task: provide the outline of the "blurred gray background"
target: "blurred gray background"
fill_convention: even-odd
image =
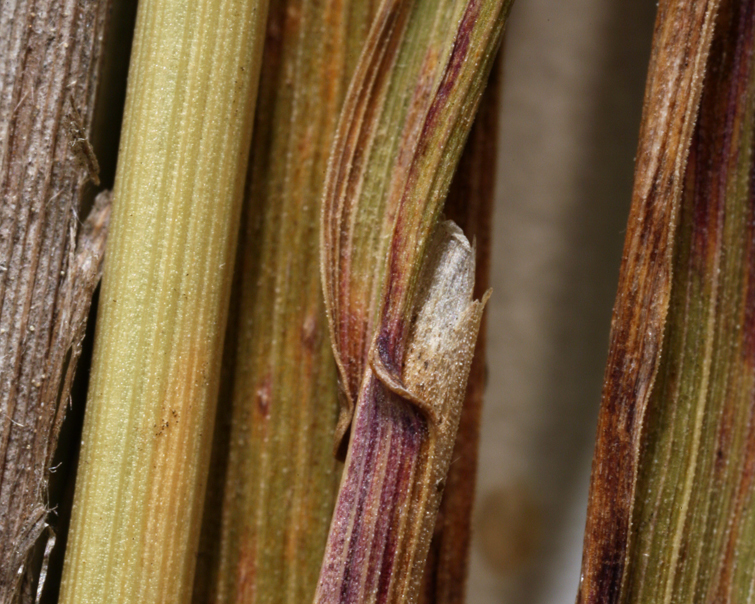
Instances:
[[[574,602],[578,581],[591,458],[612,307],[631,192],[633,168],[656,3],[648,0],[516,0],[507,29],[503,67],[502,105],[492,272],[493,296],[489,305],[488,384],[483,419],[475,524],[468,594],[468,603],[555,604]]]

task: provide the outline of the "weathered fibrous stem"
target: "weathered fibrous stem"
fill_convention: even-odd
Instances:
[[[77,362],[91,298],[100,273],[109,213],[108,196],[103,195],[82,230],[78,215],[83,195],[99,178],[96,159],[88,141],[102,63],[102,49],[111,0],[81,0],[51,1],[1,0],[0,5],[0,603],[32,602],[36,580],[29,561],[48,524],[48,481],[60,429],[69,401],[70,384]]]
[[[204,494],[239,217],[251,133],[267,7],[265,0],[199,0],[187,3],[179,0],[146,0],[139,4],[114,193],[113,221],[103,279],[79,470],[59,602],[182,603],[190,601]]]

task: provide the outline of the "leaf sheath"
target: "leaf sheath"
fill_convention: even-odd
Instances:
[[[407,357],[401,384],[412,396],[412,401],[399,389],[385,369],[374,363],[366,376],[358,403],[352,437],[332,524],[315,602],[414,602],[417,598],[435,518],[450,461],[469,370],[484,303],[471,301],[474,279],[474,252],[459,229],[451,221],[440,225],[429,247],[424,273],[420,278],[421,297],[415,310],[417,316],[407,343]],[[418,401],[429,401],[436,415],[430,422],[415,407]]]
[[[501,37],[510,2],[384,2],[373,25],[346,100],[331,158],[326,186],[321,246],[323,282],[335,355],[345,395],[337,438],[345,437],[356,409],[345,467],[318,586],[315,602],[415,602],[458,425],[462,399],[483,305],[471,301],[474,268],[471,249],[458,228],[436,223]],[[449,324],[425,341],[420,320],[429,282],[419,277],[422,266],[438,268],[445,251],[437,241],[468,250],[466,263],[456,287],[437,294],[437,317],[445,316],[439,308],[448,303]],[[427,370],[414,373],[419,357]],[[434,231],[436,243],[427,248]]]
[[[338,410],[338,393],[319,276],[319,219],[327,159],[343,98],[373,12],[370,0],[338,1],[288,0],[270,8],[245,208],[247,221],[241,260],[241,300],[237,323],[232,328],[238,331],[229,454],[219,558],[220,563],[213,602],[307,602],[313,598],[340,474],[340,465],[332,455],[332,441]]]

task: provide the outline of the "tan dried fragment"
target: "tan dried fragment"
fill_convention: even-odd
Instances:
[[[68,125],[69,137],[70,137],[69,146],[82,168],[86,170],[89,180],[96,186],[100,185],[99,173],[100,169],[94,150],[88,138],[82,117],[75,105],[73,97],[69,94],[68,98],[71,110],[69,117]]]
[[[475,251],[457,225],[449,220],[440,224],[429,247],[427,259],[418,286],[417,316],[412,331],[403,373],[404,383],[416,400],[425,401],[420,407],[428,418],[429,439],[423,476],[417,483],[419,509],[427,509],[423,523],[414,525],[407,551],[412,570],[410,576],[411,602],[416,600],[452,454],[483,311],[492,291],[487,291],[480,302],[472,300],[475,272]]]
[[[485,316],[483,316],[476,344],[452,455],[453,462],[449,468],[428,554],[419,602],[423,604],[464,604],[466,597],[467,574],[471,536],[471,514],[474,504],[480,424],[486,377],[485,360],[486,339]],[[476,249],[475,286],[474,297],[482,297],[489,288],[492,216],[495,197],[496,167],[501,51],[492,69],[487,88],[483,94],[473,128],[467,141],[444,206],[444,214],[459,225]]]
[[[429,246],[417,288],[418,293],[412,330],[402,377],[393,375],[381,358],[377,347],[373,345],[370,364],[377,377],[386,388],[417,406],[427,419],[432,435],[448,436],[449,425],[454,425],[450,438],[454,438],[466,386],[469,365],[473,354],[481,315],[490,293],[486,293],[482,301],[472,301],[475,271],[475,251],[457,225],[451,221],[444,221],[439,225]]]
[[[79,231],[78,243],[76,239],[76,221],[71,221],[68,268],[63,286],[58,318],[54,326],[49,358],[44,374],[51,377],[45,381],[39,405],[41,409],[56,409],[50,437],[44,444],[44,462],[45,486],[48,479],[58,437],[70,400],[70,392],[78,361],[81,355],[87,320],[94,291],[101,277],[111,210],[112,191],[103,191],[96,197],[94,206]],[[56,543],[56,536],[48,521],[49,508],[40,496],[33,508],[26,513],[24,531],[17,538],[7,563],[13,569],[17,569],[14,584],[7,586],[12,594],[19,594],[24,580],[30,585],[31,571],[30,557],[34,554],[36,545],[47,531],[41,571],[37,582],[36,602],[41,598],[46,580],[46,572],[50,554]]]
[[[63,365],[66,355],[68,360],[54,425],[55,435],[59,432],[65,415],[77,363],[82,351],[82,344],[85,334],[87,320],[94,292],[102,276],[107,238],[112,210],[112,191],[106,189],[96,196],[94,205],[80,229],[76,246],[71,246],[70,268],[69,277],[65,285],[66,303],[61,313],[57,328],[59,332],[67,334],[61,345],[52,347],[52,361]],[[50,383],[48,396],[52,398],[57,394],[58,384]],[[51,464],[54,452],[50,450],[47,467]]]

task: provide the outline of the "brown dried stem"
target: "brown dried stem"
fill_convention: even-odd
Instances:
[[[102,59],[101,54],[110,0],[79,0],[54,1],[1,0],[0,5],[0,253],[0,544],[0,602],[31,601],[34,581],[29,559],[48,522],[47,487],[51,462],[66,407],[92,293],[99,277],[109,214],[108,197],[101,197],[77,242],[79,223],[77,213],[89,179],[98,184],[97,165],[88,140]]]

